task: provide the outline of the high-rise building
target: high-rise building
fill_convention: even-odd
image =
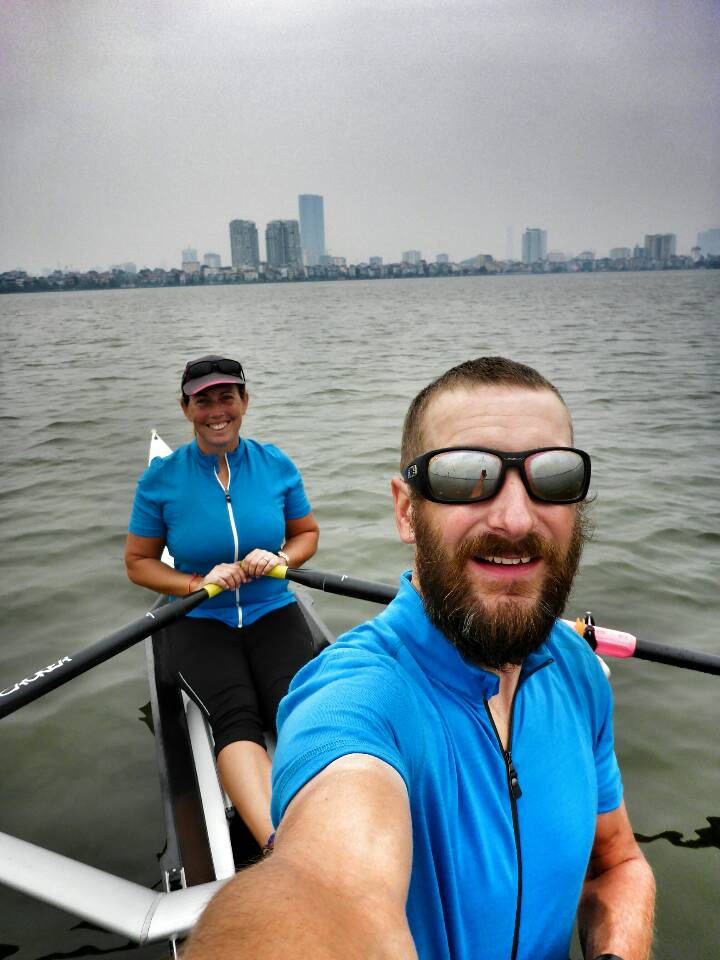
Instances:
[[[714,228],[698,233],[697,240],[697,245],[703,255],[707,255],[716,256],[720,255],[720,228]]]
[[[269,266],[277,268],[288,267],[300,268],[303,264],[302,250],[298,220],[275,220],[268,223],[266,229],[266,238],[267,260]]]
[[[205,266],[219,269],[221,266],[221,257],[217,254],[212,252],[208,252],[204,254],[203,261]]]
[[[522,239],[522,259],[524,263],[531,264],[539,262],[545,259],[547,248],[547,231],[537,228],[527,228]]]
[[[197,251],[195,248],[185,248],[182,252],[182,262],[194,262],[198,260]]]
[[[435,262],[439,264],[445,264],[449,263],[449,255],[446,253],[438,253],[435,258]]]
[[[373,267],[379,267],[383,265],[383,258],[380,256],[369,256],[369,265]]]
[[[325,255],[324,204],[323,197],[319,195],[299,195],[298,199],[299,209],[299,225],[301,242],[305,264],[310,266],[319,265],[321,256]]]
[[[257,270],[260,262],[259,253],[258,234],[255,222],[247,220],[236,219],[229,223],[231,252],[231,262],[234,270]]]
[[[406,263],[412,265],[418,265],[422,258],[421,251],[414,250],[403,251],[401,259],[403,263]]]
[[[676,255],[676,234],[666,234],[664,235],[645,235],[645,242],[644,244],[647,258],[651,260],[661,261],[665,261]]]

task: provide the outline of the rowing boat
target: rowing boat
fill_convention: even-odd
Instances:
[[[236,815],[220,784],[214,759],[212,734],[204,713],[176,684],[169,669],[167,631],[162,630],[145,640],[151,699],[151,708],[167,842],[160,859],[163,889],[169,892],[231,877],[237,868],[259,858],[260,850],[240,817]],[[328,645],[334,638],[314,609],[310,596],[300,587],[296,592],[298,603],[311,631],[315,652]],[[171,450],[153,430],[150,448],[150,459],[171,454]],[[272,736],[266,731],[269,751],[273,749]],[[164,562],[173,563],[167,551],[163,556]]]

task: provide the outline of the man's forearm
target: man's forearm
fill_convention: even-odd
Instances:
[[[418,960],[403,911],[390,911],[380,897],[369,896],[352,898],[283,860],[276,851],[268,860],[242,872],[216,895],[207,907],[193,931],[182,954],[183,960],[276,960],[279,956],[286,960],[379,960]]]
[[[615,954],[625,960],[649,960],[652,943],[655,894],[655,884],[651,869],[643,857],[638,857],[621,863],[585,883],[578,911],[578,924],[581,942],[586,960],[590,960],[602,954]]]

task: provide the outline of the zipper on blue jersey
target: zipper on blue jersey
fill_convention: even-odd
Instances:
[[[522,859],[517,800],[522,797],[522,791],[511,753],[513,734],[514,709],[518,692],[522,684],[532,675],[553,662],[552,657],[524,675],[520,677],[511,701],[508,729],[507,749],[504,748],[489,706],[488,698],[484,698],[484,706],[498,743],[499,748],[505,764],[516,851],[517,869],[517,888],[516,909],[513,940],[510,960],[516,960],[519,944],[522,895]]]
[[[216,470],[214,472],[217,480],[225,496],[226,504],[234,545],[234,562],[238,561],[239,544],[237,531],[232,506],[232,502],[230,494],[231,472],[226,453],[224,456],[228,472],[228,483],[227,488],[224,486]],[[238,628],[242,627],[242,610],[240,603],[239,587],[235,589],[235,598],[238,615]]]

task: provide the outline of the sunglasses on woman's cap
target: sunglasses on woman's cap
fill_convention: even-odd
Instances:
[[[181,382],[181,387],[186,395],[191,396],[203,389],[216,384],[229,383],[245,384],[245,377],[241,362],[232,359],[215,356],[207,356],[190,362],[186,365]]]
[[[501,490],[508,468],[517,469],[528,494],[533,500],[554,504],[570,504],[583,500],[587,495],[591,473],[591,462],[588,453],[578,449],[565,447],[550,447],[514,452],[471,447],[473,448],[445,448],[430,451],[413,460],[403,471],[403,478],[428,501],[445,504],[464,504],[481,502],[492,498]]]

